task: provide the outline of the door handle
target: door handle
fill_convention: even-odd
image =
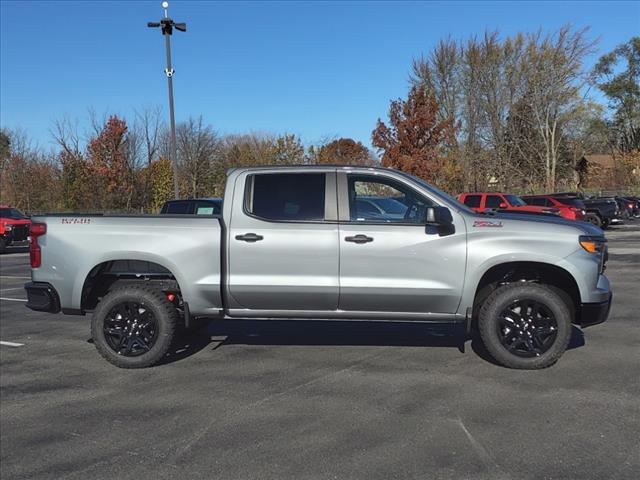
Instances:
[[[253,243],[258,241],[263,240],[264,236],[258,235],[254,233],[247,233],[243,235],[238,235],[234,238],[237,240]]]
[[[368,243],[373,241],[374,239],[365,235],[361,234],[358,235],[345,237],[345,241],[360,244]]]

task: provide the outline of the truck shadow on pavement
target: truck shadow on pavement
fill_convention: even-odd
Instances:
[[[281,320],[218,320],[202,324],[196,329],[181,332],[170,352],[161,363],[172,363],[188,357],[210,346],[212,351],[227,345],[245,345],[340,346],[391,346],[456,348],[461,353],[465,353],[468,341],[473,352],[486,361],[497,365],[485,349],[476,333],[467,334],[463,324],[418,323],[413,322]],[[571,338],[568,349],[575,349],[585,345],[584,335],[580,329],[573,325]]]

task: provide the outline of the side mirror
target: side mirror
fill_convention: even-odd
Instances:
[[[501,204],[500,202],[499,208],[502,209],[508,208],[508,207],[507,203],[502,202]]]
[[[453,223],[453,218],[449,209],[441,206],[437,206],[433,207],[427,207],[425,212],[426,222],[426,234],[436,233],[441,236],[451,235],[451,234],[455,233],[455,227]]]

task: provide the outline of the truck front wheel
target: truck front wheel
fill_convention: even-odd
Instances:
[[[523,282],[506,285],[498,288],[487,298],[480,311],[479,318],[479,327],[481,338],[487,350],[495,360],[504,366],[517,369],[540,369],[554,364],[566,350],[570,339],[572,326],[570,309],[563,299],[551,288],[544,285]]]
[[[142,368],[152,366],[160,361],[169,351],[175,334],[178,315],[174,305],[166,299],[161,291],[148,286],[130,285],[115,288],[102,298],[94,311],[91,324],[92,337],[97,350],[107,361],[120,368]]]

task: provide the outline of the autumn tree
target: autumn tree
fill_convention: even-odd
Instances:
[[[462,98],[462,70],[463,66],[462,57],[464,51],[462,46],[449,37],[440,41],[428,55],[423,55],[418,59],[414,59],[410,78],[411,84],[423,87],[434,96],[439,107],[438,120],[444,120],[451,118],[457,118],[460,112]]]
[[[0,129],[0,187],[2,187],[3,181],[5,177],[8,163],[10,155],[10,150],[11,142],[9,132],[4,130],[5,129]],[[0,189],[0,195],[2,192]]]
[[[25,132],[20,130],[2,131],[6,148],[2,153],[2,162],[0,166],[0,203],[7,203],[30,212],[47,210],[56,205],[60,200],[59,178],[60,174],[58,166],[51,156],[42,152],[39,148],[33,147]]]
[[[10,153],[10,138],[8,133],[4,130],[0,130],[0,162],[4,162],[8,157]]]
[[[61,183],[62,196],[61,209],[69,211],[87,211],[96,209],[95,200],[94,179],[88,164],[84,158],[79,156],[74,156],[65,151],[61,151],[58,156],[60,164],[62,168]]]
[[[109,117],[105,124],[99,129],[98,134],[89,141],[86,154],[89,168],[94,181],[95,188],[96,208],[103,210],[107,209],[120,210],[130,209],[134,186],[134,172],[127,156],[128,128],[125,120],[115,115]]]
[[[161,158],[161,150],[164,141],[168,136],[168,132],[161,116],[163,110],[159,107],[147,107],[135,111],[135,120],[131,129],[130,137],[134,138],[135,149],[138,157],[135,167],[138,172],[137,179],[135,186],[137,203],[144,209],[149,208],[152,203],[152,192],[151,177],[148,173],[152,164]]]
[[[267,157],[263,159],[264,163],[278,165],[289,165],[300,164],[304,162],[305,154],[304,146],[299,138],[295,135],[285,133],[272,140],[272,147]]]
[[[372,135],[372,142],[382,155],[382,166],[395,168],[417,176],[437,185],[445,183],[444,172],[445,164],[452,160],[447,157],[451,146],[455,141],[456,128],[452,119],[438,120],[439,106],[433,95],[429,94],[425,87],[413,85],[406,100],[399,99],[391,102],[389,112],[389,126],[379,119]]]
[[[615,146],[623,152],[630,152],[634,150],[640,150],[640,37],[631,37],[627,43],[617,46],[613,51],[602,56],[594,68],[594,83],[607,97],[612,115],[610,126],[616,133]]]
[[[177,126],[176,133],[178,156],[179,177],[183,193],[192,198],[208,196],[213,188],[213,173],[215,164],[220,162],[221,145],[217,134],[211,125],[205,124],[202,115],[196,119],[191,117],[186,121]]]
[[[150,188],[150,202],[144,205],[151,211],[157,213],[165,202],[172,199],[174,195],[173,172],[171,162],[165,158],[152,161],[142,172],[147,176],[146,180]]]
[[[312,159],[313,163],[326,164],[371,166],[375,165],[376,161],[371,151],[361,143],[349,138],[342,138],[334,140],[319,147],[310,147],[308,156]]]
[[[595,43],[586,37],[586,30],[572,31],[569,26],[565,26],[555,33],[543,37],[538,34],[529,36],[525,55],[522,64],[526,78],[523,99],[528,105],[534,119],[533,127],[541,142],[542,148],[538,150],[538,156],[544,167],[546,183],[546,191],[553,192],[556,186],[558,168],[562,160],[561,151],[565,144],[563,125],[578,113],[584,102],[581,90],[588,80],[583,65],[585,56],[592,52]]]
[[[465,41],[443,40],[430,52],[414,61],[410,79],[413,85],[422,86],[435,97],[439,104],[439,119],[445,119],[452,115],[459,124],[453,154],[462,168],[465,183],[475,189],[483,189],[492,184],[508,190],[514,188],[530,189],[542,184],[546,190],[553,190],[559,177],[564,181],[573,178],[570,138],[570,129],[580,115],[590,114],[585,107],[584,87],[587,76],[583,61],[594,47],[585,30],[576,30],[565,26],[552,33],[519,33],[502,39],[497,31],[487,32],[480,38],[472,37]]]

